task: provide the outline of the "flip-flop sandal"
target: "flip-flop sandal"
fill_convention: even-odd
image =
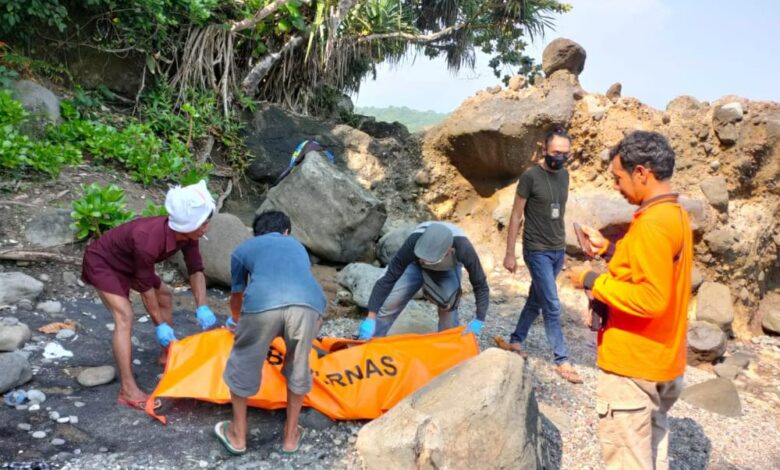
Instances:
[[[573,367],[570,369],[562,369],[561,366],[556,366],[555,371],[564,379],[571,383],[576,384],[582,384],[583,380],[582,379]]]
[[[136,400],[131,400],[120,397],[117,398],[117,403],[123,405],[127,406],[134,409],[145,411],[146,405],[148,399]],[[159,399],[155,399],[154,406],[154,411],[162,407],[162,403]]]
[[[230,421],[219,421],[215,426],[213,431],[215,435],[228,452],[234,455],[242,455],[246,452],[246,448],[240,449],[233,446],[230,442],[227,436],[227,431]]]
[[[497,347],[501,349],[517,354],[524,359],[528,357],[528,353],[522,349],[522,347],[518,343],[510,343],[506,341],[503,337],[499,336],[494,336],[494,341]],[[517,344],[517,348],[513,345]]]
[[[300,449],[302,441],[303,441],[305,433],[305,429],[302,426],[298,425],[299,434],[299,438],[295,448],[294,448],[290,450],[286,450],[282,445],[281,450],[281,451],[286,454],[292,454],[296,453]]]

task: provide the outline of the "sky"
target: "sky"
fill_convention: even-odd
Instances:
[[[621,82],[623,96],[632,96],[657,109],[664,109],[669,101],[680,95],[691,95],[702,101],[711,101],[725,95],[738,95],[754,100],[780,101],[780,2],[765,0],[741,2],[717,0],[568,0],[573,10],[556,18],[555,31],[549,31],[526,50],[540,64],[544,46],[557,37],[565,37],[582,44],[588,56],[580,80],[585,91],[603,93],[615,82]],[[448,71],[442,58],[431,60],[422,55],[409,58],[394,68],[382,63],[378,66],[377,79],[367,78],[353,99],[357,106],[403,106],[424,111],[451,112],[464,100],[478,91],[500,83],[488,66],[489,56],[478,53],[475,70],[463,70],[456,75]]]

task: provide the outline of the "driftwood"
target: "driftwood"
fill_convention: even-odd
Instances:
[[[82,262],[80,258],[75,257],[52,252],[40,251],[16,250],[2,250],[0,253],[0,260],[26,261],[39,262],[56,262],[68,264],[81,265]]]
[[[221,209],[226,198],[231,194],[233,186],[233,179],[229,180],[228,181],[226,188],[224,192],[219,198],[216,204],[216,213],[219,213]]]

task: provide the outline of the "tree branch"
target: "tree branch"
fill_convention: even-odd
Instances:
[[[252,28],[264,19],[286,4],[291,2],[293,0],[275,0],[263,8],[257,11],[253,17],[245,19],[244,20],[232,23],[230,31],[233,33]]]
[[[460,24],[451,26],[432,34],[424,35],[420,35],[402,32],[375,34],[362,37],[357,40],[357,43],[361,43],[376,40],[395,38],[405,39],[412,42],[433,42],[454,32],[468,25],[465,22]]]
[[[80,265],[82,261],[80,258],[64,255],[58,253],[38,251],[12,250],[2,250],[0,253],[0,259],[3,260],[28,261],[53,261],[68,264]]]
[[[255,65],[242,81],[241,86],[242,91],[251,97],[256,96],[256,91],[257,87],[260,82],[275,64],[285,53],[299,45],[304,39],[300,36],[294,36],[277,52],[268,55]]]

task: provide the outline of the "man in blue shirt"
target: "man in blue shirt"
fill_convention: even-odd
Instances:
[[[218,422],[214,429],[215,434],[228,451],[236,455],[246,453],[247,413],[247,398],[256,394],[260,388],[262,367],[272,341],[279,336],[283,337],[286,345],[286,355],[282,371],[287,381],[287,414],[283,437],[282,452],[291,453],[299,449],[303,429],[297,425],[304,397],[312,387],[309,359],[312,342],[326,305],[325,295],[311,272],[309,257],[303,245],[289,234],[291,226],[290,220],[283,212],[267,211],[258,215],[253,222],[254,237],[244,242],[235,249],[231,257],[232,292],[230,302],[232,317],[225,325],[235,333],[235,341],[223,375],[224,380],[230,389],[234,420]]]

